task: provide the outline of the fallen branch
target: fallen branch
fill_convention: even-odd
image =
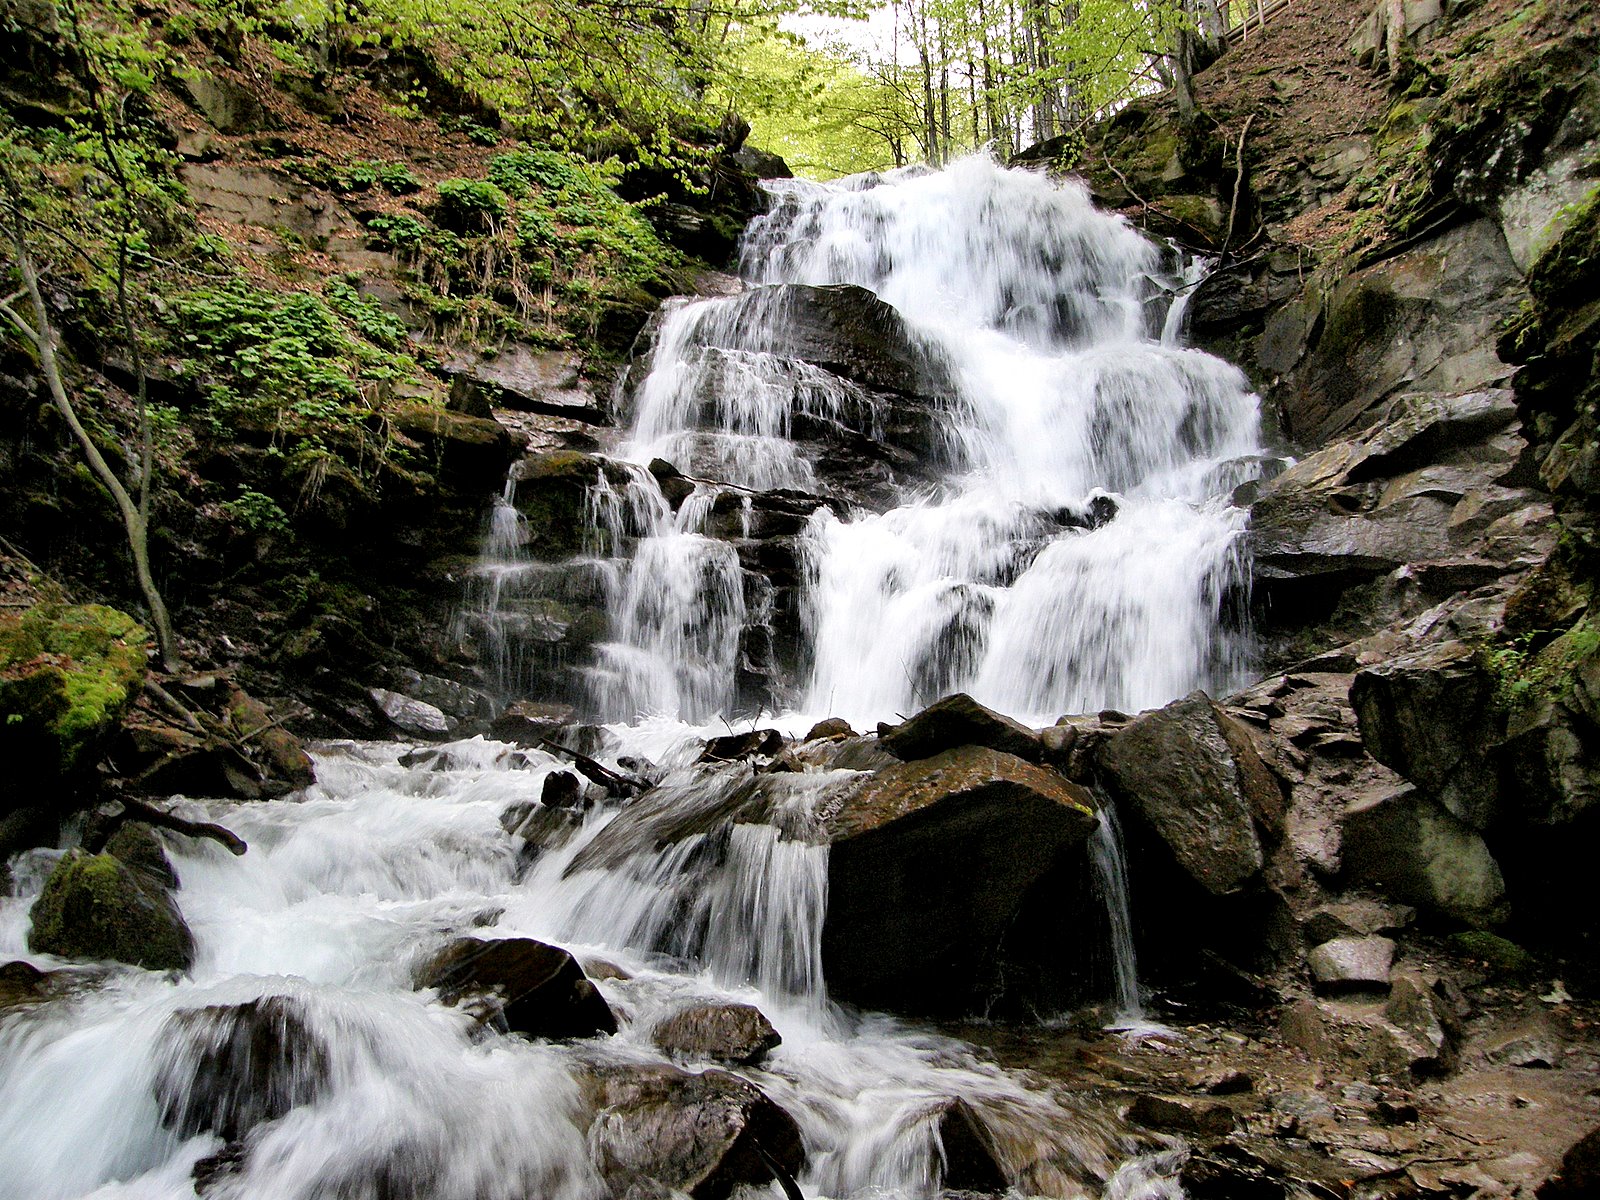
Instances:
[[[1247,117],[1241,130],[1236,150],[1236,177],[1231,199],[1227,226],[1219,254],[1220,258],[1225,259],[1234,233],[1240,196],[1244,188],[1243,156],[1247,134],[1256,114],[1251,112]]]
[[[579,771],[592,781],[611,792],[621,795],[632,795],[649,789],[651,785],[641,779],[613,771],[594,759],[546,737],[539,740],[538,744],[550,750],[570,757]]]
[[[210,737],[211,733],[191,710],[153,679],[146,679],[144,690],[175,716],[182,720],[189,729],[204,737]]]
[[[123,807],[123,821],[136,820],[189,836],[217,841],[237,857],[245,854],[248,847],[245,841],[221,825],[209,822],[198,822],[179,817],[168,811],[136,799],[124,797],[119,800]]]

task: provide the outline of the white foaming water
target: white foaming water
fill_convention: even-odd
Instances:
[[[1162,282],[1162,253],[1119,219],[1095,212],[1084,189],[973,158],[936,173],[917,169],[826,184],[775,182],[773,211],[753,223],[743,249],[746,296],[679,303],[664,314],[642,381],[633,389],[634,421],[622,454],[638,463],[664,457],[686,472],[749,488],[815,488],[818,474],[789,437],[796,422],[822,420],[872,437],[883,420],[870,392],[772,351],[792,314],[785,284],[852,284],[869,289],[900,312],[916,345],[956,394],[938,397],[949,470],[936,494],[909,494],[886,512],[820,511],[804,536],[807,680],[799,681],[800,710],[871,724],[960,689],[1019,718],[1047,722],[1065,712],[1154,707],[1197,687],[1224,688],[1243,672],[1246,636],[1223,618],[1249,584],[1240,541],[1246,513],[1229,502],[1234,488],[1253,476],[1259,448],[1258,405],[1237,368],[1177,343],[1198,266]],[[603,711],[625,719],[646,711],[702,722],[735,692],[738,563],[727,557],[711,571],[692,531],[662,520],[620,569],[628,576],[598,694]],[[721,697],[703,681],[685,689],[670,666],[686,638],[717,647],[700,668],[727,671]],[[639,594],[669,596],[673,630],[663,644],[659,625],[636,619]],[[641,471],[638,487],[660,493]],[[1083,519],[1098,497],[1098,520]]]
[[[817,947],[826,900],[826,850],[808,840],[814,807],[854,778],[850,771],[754,776],[745,768],[676,767],[659,792],[629,806],[597,805],[569,836],[527,864],[521,841],[503,832],[501,814],[538,796],[556,759],[479,739],[439,747],[437,758],[404,768],[398,746],[336,744],[316,756],[320,783],[303,796],[255,804],[210,804],[208,814],[248,839],[249,853],[236,859],[209,842],[167,841],[183,885],[176,896],[197,937],[198,961],[190,979],[131,970],[89,971],[72,999],[8,1014],[0,1024],[0,1198],[190,1200],[194,1166],[224,1146],[205,1126],[226,1108],[196,1078],[210,1016],[268,998],[295,1014],[285,1036],[298,1061],[283,1104],[247,1131],[242,1158],[215,1171],[207,1195],[230,1200],[427,1197],[431,1200],[601,1200],[609,1194],[592,1164],[584,1133],[594,1115],[584,1085],[594,1069],[666,1062],[648,1038],[654,1023],[688,1003],[727,999],[759,1004],[785,1039],[760,1068],[739,1069],[798,1120],[810,1162],[799,1182],[807,1196],[923,1200],[936,1194],[942,1172],[932,1125],[944,1103],[963,1096],[988,1126],[1022,1194],[1088,1198],[1136,1173],[1161,1195],[1174,1172],[1093,1104],[1030,1090],[958,1044],[882,1017],[849,1015],[826,1002]],[[584,964],[611,963],[598,984],[622,1020],[617,1035],[564,1046],[480,1033],[466,1014],[409,987],[413,966],[461,933],[537,937],[568,946]],[[680,729],[613,730],[622,750],[670,760]],[[63,965],[25,951],[23,923],[0,922],[0,957]],[[42,873],[23,870],[30,883],[6,908],[26,910]],[[203,1118],[194,1128],[175,1115],[193,1107]]]

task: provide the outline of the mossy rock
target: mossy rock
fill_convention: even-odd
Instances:
[[[75,959],[112,960],[156,970],[187,970],[192,964],[195,950],[193,937],[174,901],[159,881],[110,854],[88,855],[76,850],[65,856],[53,871],[31,912],[30,950]]]
[[[1537,960],[1527,951],[1510,940],[1486,931],[1472,930],[1452,934],[1448,940],[1453,949],[1467,957],[1484,964],[1496,975],[1519,977],[1531,975],[1537,968]]]
[[[1559,239],[1542,253],[1530,270],[1528,278],[1529,290],[1538,302],[1548,307],[1575,308],[1593,299],[1600,287],[1600,188],[1597,188],[1575,216]]]
[[[0,752],[9,762],[25,764],[17,791],[73,782],[92,769],[144,681],[147,634],[128,614],[100,605],[68,607],[43,602],[19,615],[0,616]]]

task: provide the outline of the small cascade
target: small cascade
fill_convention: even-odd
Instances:
[[[1102,900],[1107,916],[1114,985],[1115,1013],[1113,1027],[1141,1027],[1146,1021],[1139,985],[1123,839],[1113,803],[1102,797],[1097,826],[1088,843],[1096,891]]]

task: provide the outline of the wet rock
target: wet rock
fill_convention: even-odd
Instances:
[[[1498,716],[1494,701],[1494,682],[1471,647],[1447,641],[1358,672],[1351,683],[1350,702],[1358,717],[1363,744],[1372,757],[1397,771],[1475,830],[1486,829],[1495,815],[1498,793],[1496,774],[1487,749],[1498,737]]]
[[[978,1114],[969,1103],[958,1097],[945,1102],[937,1121],[936,1132],[943,1169],[941,1184],[946,1192],[996,1196],[1005,1194],[1011,1186],[993,1136]]]
[[[576,717],[576,710],[569,704],[521,700],[510,703],[490,725],[490,735],[499,740],[508,741],[524,746],[535,746],[564,726],[572,723]]]
[[[1508,1066],[1529,1069],[1550,1069],[1561,1065],[1565,1040],[1553,1021],[1545,1013],[1537,1013],[1499,1032],[1484,1049],[1488,1061]]]
[[[1440,1071],[1449,1070],[1454,1064],[1459,1023],[1449,1003],[1434,985],[1415,972],[1396,972],[1391,981],[1390,993],[1383,1010],[1386,1019],[1432,1051],[1432,1067]]]
[[[1224,1137],[1235,1125],[1236,1117],[1232,1108],[1224,1103],[1200,1100],[1188,1097],[1164,1096],[1146,1093],[1137,1097],[1127,1112],[1128,1120],[1148,1128],[1208,1138]]]
[[[1505,886],[1503,876],[1481,835],[1434,802],[1409,786],[1356,801],[1340,815],[1343,871],[1351,881],[1379,888],[1390,896],[1442,916],[1474,926],[1493,925],[1504,919]]]
[[[417,988],[437,988],[444,1003],[454,1005],[471,996],[487,1010],[487,1021],[499,1028],[539,1038],[583,1038],[617,1032],[616,1020],[603,997],[567,951],[527,938],[489,940],[460,937],[428,960],[415,974]]]
[[[471,401],[488,417],[491,408],[503,408],[577,420],[592,425],[610,424],[607,412],[581,374],[581,360],[571,352],[543,351],[524,343],[511,342],[491,354],[463,356],[446,368],[453,372],[452,396]]]
[[[1387,990],[1396,944],[1388,938],[1375,937],[1339,938],[1316,947],[1307,958],[1314,983],[1320,992],[1334,993],[1378,989]]]
[[[29,1008],[70,994],[74,986],[81,978],[76,972],[60,971],[42,971],[26,962],[18,960],[0,965],[0,1019],[12,1012]]]
[[[1524,949],[1508,939],[1483,930],[1458,931],[1447,939],[1451,947],[1468,958],[1487,967],[1492,975],[1515,978],[1533,975],[1538,965],[1537,960]]]
[[[886,733],[880,734],[880,746],[903,762],[927,758],[955,747],[969,745],[981,746],[1035,763],[1040,761],[1042,750],[1037,734],[1019,722],[985,707],[964,693],[956,693],[937,701]]]
[[[806,735],[803,741],[809,742],[827,738],[848,737],[854,736],[854,731],[847,720],[840,718],[827,718],[816,723]]]
[[[708,740],[698,762],[723,762],[759,756],[769,756],[777,754],[784,749],[785,740],[780,732],[774,729],[763,729],[716,737]]]
[[[1600,1127],[1587,1134],[1565,1152],[1556,1171],[1539,1185],[1536,1194],[1539,1200],[1584,1200],[1600,1194]]]
[[[396,671],[392,681],[396,690],[412,698],[431,705],[459,722],[472,723],[487,721],[494,713],[494,701],[481,690],[438,676],[407,669]]]
[[[37,952],[82,959],[109,959],[155,970],[187,970],[193,962],[194,938],[163,883],[109,854],[88,855],[74,849],[57,864],[30,913],[29,948]]]
[[[581,803],[582,791],[582,781],[577,774],[566,771],[554,771],[545,777],[541,792],[541,804],[548,808],[560,809],[577,807]]]
[[[600,1110],[587,1135],[597,1166],[608,1185],[619,1195],[639,1180],[650,1180],[700,1200],[725,1200],[738,1186],[767,1184],[782,1175],[792,1179],[804,1166],[801,1132],[792,1117],[753,1084],[721,1070],[692,1074],[673,1067],[615,1067],[602,1074],[599,1084]]]
[[[434,740],[442,740],[453,736],[457,727],[456,722],[434,706],[399,693],[380,688],[371,688],[367,693],[373,705],[399,732],[410,736]]]
[[[163,1042],[154,1089],[163,1125],[183,1138],[210,1133],[234,1143],[261,1122],[278,1119],[296,1107],[314,1102],[329,1086],[330,1057],[326,1043],[307,1018],[299,1002],[288,996],[269,996],[238,1004],[177,1011],[169,1018],[160,1035]]]
[[[670,1056],[691,1060],[713,1060],[735,1066],[756,1064],[783,1040],[762,1012],[751,1004],[698,1004],[674,1013],[655,1026],[651,1033],[652,1042]]]
[[[1269,826],[1281,818],[1282,794],[1237,722],[1222,711],[1201,691],[1156,711],[1143,714],[1103,744],[1096,758],[1114,795],[1163,841],[1187,873],[1214,896],[1240,890],[1260,873],[1264,854],[1256,830],[1257,820]]]
[[[858,787],[826,802],[819,813],[829,845],[829,905],[822,933],[822,958],[831,993],[854,1003],[903,1012],[960,1012],[992,984],[996,944],[1015,918],[1030,889],[1054,867],[1062,852],[1083,842],[1097,825],[1092,798],[1085,790],[1040,767],[987,748],[967,745],[930,758],[882,769]]]
[[[159,839],[148,825],[138,822],[128,822],[120,825],[105,843],[103,852],[142,872],[160,887],[175,890],[181,882]]]
[[[1439,1074],[1446,1066],[1440,1047],[1389,1020],[1382,1005],[1354,1000],[1302,1000],[1288,1005],[1280,1018],[1280,1033],[1286,1044],[1299,1048],[1318,1062],[1339,1063],[1356,1075],[1409,1077]]]

